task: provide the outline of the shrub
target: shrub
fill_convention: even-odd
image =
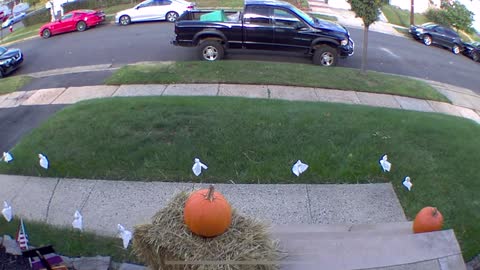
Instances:
[[[25,26],[29,26],[41,23],[45,23],[50,21],[51,19],[50,9],[44,8],[43,8],[30,13],[23,19],[23,23]]]

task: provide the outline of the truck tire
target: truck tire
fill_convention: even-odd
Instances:
[[[225,52],[224,48],[220,41],[220,40],[207,39],[200,42],[198,46],[198,50],[199,54],[201,60],[210,61],[217,61],[223,59]]]
[[[315,49],[313,57],[313,62],[315,65],[319,65],[328,67],[331,66],[335,66],[337,63],[338,57],[338,53],[336,49],[330,46],[326,45],[320,45]]]

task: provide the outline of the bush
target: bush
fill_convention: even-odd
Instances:
[[[29,26],[41,23],[45,23],[50,21],[51,19],[50,9],[42,8],[44,9],[37,10],[28,14],[23,20],[23,24],[26,26]]]
[[[440,9],[429,9],[425,14],[429,21],[435,22],[435,23],[447,26],[451,26],[451,25],[448,21],[446,16],[445,15],[445,11]]]

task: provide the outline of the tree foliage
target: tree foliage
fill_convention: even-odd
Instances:
[[[356,15],[356,17],[360,17],[363,21],[366,28],[367,27],[368,28],[371,24],[378,20],[378,19],[380,12],[380,8],[384,3],[384,1],[380,0],[348,0],[348,2],[351,6],[352,11],[354,11]]]
[[[472,26],[474,13],[468,10],[466,6],[457,1],[449,2],[451,1],[442,1],[441,9],[437,10],[431,9],[426,14],[427,18],[432,21],[437,23],[453,27],[459,30],[467,31],[468,32],[472,32]]]

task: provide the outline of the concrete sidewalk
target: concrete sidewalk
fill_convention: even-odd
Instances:
[[[136,96],[229,96],[253,98],[263,98],[319,102],[330,102],[392,108],[397,109],[440,113],[467,118],[480,124],[480,97],[470,90],[434,82],[428,82],[451,100],[452,104],[446,103],[393,95],[330,89],[271,85],[208,84],[182,84],[160,85],[132,85],[110,86],[100,85],[92,86],[46,89],[31,91],[20,91],[0,96],[0,108],[9,108],[21,106],[60,104],[72,104],[84,100],[98,98]]]
[[[45,178],[22,176],[0,175],[0,202],[5,200],[11,204],[15,214],[24,218],[41,221],[56,225],[71,227],[75,210],[79,210],[83,216],[85,230],[111,236],[116,235],[118,222],[131,230],[135,224],[150,223],[150,218],[159,210],[178,192],[209,187],[204,183],[183,183],[120,181]],[[288,185],[272,184],[215,184],[216,188],[226,196],[234,208],[251,217],[273,224],[365,224],[399,222],[407,221],[391,184],[323,185],[292,184]]]

